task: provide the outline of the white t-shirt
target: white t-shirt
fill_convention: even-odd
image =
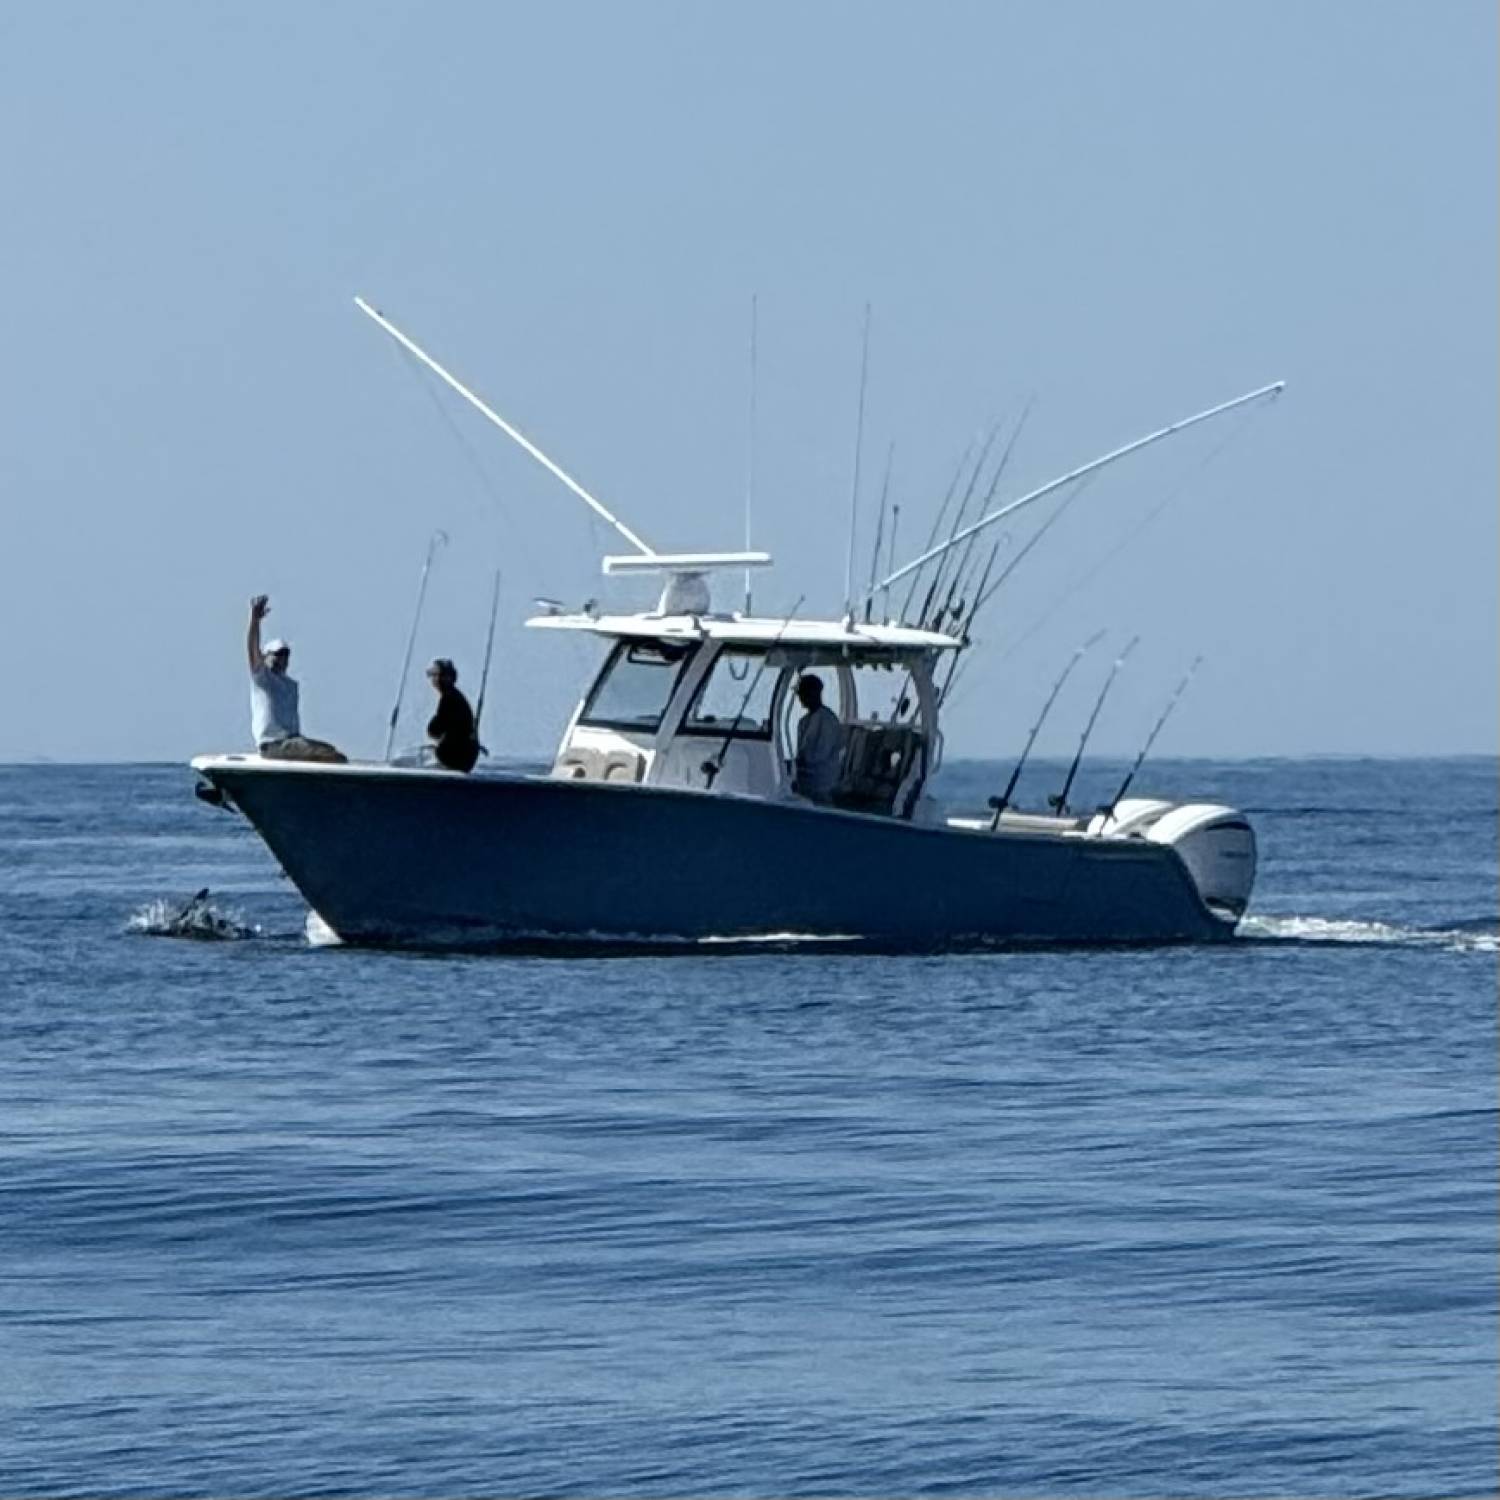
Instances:
[[[251,674],[251,697],[252,735],[257,746],[300,735],[299,690],[297,682],[285,673],[277,673],[264,666]]]

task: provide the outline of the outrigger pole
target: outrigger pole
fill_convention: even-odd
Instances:
[[[565,485],[622,536],[636,550],[634,555],[604,558],[604,572],[647,572],[684,573],[731,566],[753,567],[769,565],[771,559],[768,553],[751,551],[714,553],[666,554],[656,551],[535,445],[360,296],[353,299],[359,308],[402,346]]]
[[[1188,417],[1111,451],[1077,468],[982,517],[967,527],[957,531],[945,542],[929,549],[888,576],[876,588],[885,588],[914,572],[987,527],[1078,479],[1187,428],[1254,401],[1278,395],[1285,387],[1285,381],[1277,381]]]
[[[1158,735],[1178,703],[1203,660],[1201,654],[1193,662],[1175,690],[1126,776],[1111,801],[1099,808],[1106,822],[1114,816],[1115,810],[1127,791],[1152,747]]]
[[[434,531],[430,537],[420,577],[416,605],[410,631],[407,640],[395,702],[390,715],[384,757],[386,761],[390,760],[412,654],[422,612],[430,570],[437,548],[448,543],[447,533],[439,529]]]
[[[355,296],[355,304],[379,326],[552,474],[581,499],[640,553],[646,556],[657,556],[656,551],[544,453],[396,327],[361,296]]]
[[[1068,677],[1086,652],[1106,633],[1101,629],[1078,647],[1057,679],[1030,732],[1004,791],[997,797],[989,799],[988,805],[995,811],[990,827],[992,832],[998,829],[1002,814],[1009,805],[1037,736]]]
[[[1066,816],[1068,811],[1068,796],[1082,760],[1083,754],[1100,712],[1118,673],[1140,639],[1135,635],[1126,645],[1115,660],[1101,690],[1081,736],[1077,751],[1061,789],[1056,795],[1049,797],[1048,802],[1060,816]]]

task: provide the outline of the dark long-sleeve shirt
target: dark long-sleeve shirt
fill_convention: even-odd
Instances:
[[[470,771],[477,760],[479,749],[472,710],[464,694],[454,686],[443,688],[440,694],[437,710],[428,725],[428,735],[433,740],[438,761],[447,768],[465,772]]]

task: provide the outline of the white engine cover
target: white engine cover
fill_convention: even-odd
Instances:
[[[1247,907],[1256,874],[1257,850],[1254,832],[1244,815],[1235,809],[1216,804],[1178,804],[1133,799],[1122,802],[1111,819],[1097,816],[1088,826],[1089,835],[1107,838],[1141,838],[1174,848],[1186,866],[1205,903],[1222,916],[1238,919]]]

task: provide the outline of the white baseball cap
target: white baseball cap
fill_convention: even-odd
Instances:
[[[272,656],[283,652],[290,653],[290,647],[289,643],[278,637],[266,643],[262,649],[262,654],[266,656]]]

